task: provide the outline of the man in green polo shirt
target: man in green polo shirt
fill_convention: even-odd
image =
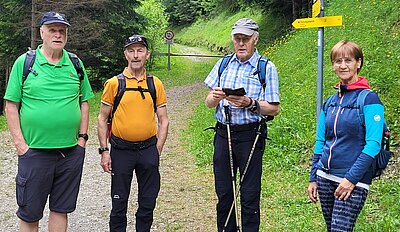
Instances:
[[[16,195],[18,207],[17,215],[20,219],[19,227],[20,231],[38,231],[39,220],[43,217],[43,212],[48,196],[50,213],[48,224],[48,231],[66,231],[68,218],[67,214],[75,210],[81,177],[85,152],[85,145],[88,138],[87,134],[89,114],[89,105],[87,101],[94,96],[81,60],[79,61],[84,73],[82,80],[78,77],[78,73],[73,64],[68,53],[64,48],[67,41],[67,32],[70,25],[64,15],[54,12],[48,12],[43,15],[41,22],[40,33],[43,43],[36,49],[34,63],[27,77],[23,81],[24,64],[27,54],[21,55],[15,62],[11,71],[5,96],[6,104],[5,108],[8,127],[13,139],[18,155],[18,172],[16,178]]]

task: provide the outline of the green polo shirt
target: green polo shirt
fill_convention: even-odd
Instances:
[[[15,102],[20,102],[21,106],[20,113],[20,121],[22,132],[26,142],[30,148],[57,148],[70,147],[77,144],[77,135],[79,131],[81,117],[80,106],[80,101],[86,101],[94,96],[85,70],[84,73],[84,78],[81,82],[70,58],[67,51],[63,50],[63,55],[61,60],[55,65],[49,63],[41,52],[39,46],[36,50],[36,58],[33,68],[37,75],[30,72],[22,86],[22,80],[23,68],[26,54],[21,55],[15,62],[11,71],[4,99]]]

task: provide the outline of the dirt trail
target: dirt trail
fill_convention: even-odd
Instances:
[[[201,83],[189,86],[178,87],[167,90],[168,102],[168,112],[170,120],[170,130],[164,151],[161,157],[160,167],[161,175],[161,189],[157,204],[152,231],[215,231],[215,218],[214,214],[215,204],[215,196],[213,188],[212,168],[197,170],[195,163],[195,158],[183,148],[182,140],[179,135],[183,129],[187,126],[187,122],[199,100],[195,98],[193,91],[206,91]],[[89,131],[90,138],[88,142],[83,175],[77,207],[76,211],[69,216],[69,231],[80,232],[108,231],[108,217],[111,206],[110,201],[110,179],[108,174],[103,173],[99,164],[100,158],[97,152],[98,144],[96,134],[96,127],[94,121]],[[17,160],[11,138],[7,132],[0,133],[1,143],[0,157],[2,164],[0,170],[1,180],[0,231],[17,231],[18,218],[14,215],[17,208],[15,200],[15,183],[14,179],[16,174]],[[128,231],[134,231],[134,216],[136,209],[136,181],[132,185],[132,192],[128,215]],[[45,215],[40,224],[40,231],[47,231],[48,210],[46,205]]]

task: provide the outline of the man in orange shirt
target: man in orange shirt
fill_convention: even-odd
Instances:
[[[111,189],[112,207],[109,224],[112,232],[126,231],[127,221],[126,213],[133,174],[135,170],[138,185],[138,209],[136,215],[136,231],[150,231],[153,220],[153,213],[160,188],[159,158],[166,140],[169,122],[167,115],[165,90],[161,81],[156,77],[151,76],[146,73],[145,64],[150,55],[146,38],[140,35],[133,35],[127,39],[124,48],[124,54],[128,64],[123,73],[110,79],[105,82],[98,121],[98,136],[100,143],[101,165],[104,171],[111,174]],[[119,90],[119,82],[123,79],[126,87],[123,96],[117,107],[113,108],[116,104],[115,99]],[[154,83],[155,101],[151,95],[150,83],[152,79]],[[112,115],[112,126],[110,130],[107,123],[110,115]],[[107,135],[111,131],[109,140],[111,147],[109,152]]]

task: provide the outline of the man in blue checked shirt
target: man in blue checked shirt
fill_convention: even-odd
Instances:
[[[267,133],[264,117],[277,115],[280,110],[280,101],[277,70],[272,62],[268,61],[265,70],[258,71],[257,66],[261,56],[255,47],[259,39],[258,26],[256,22],[248,18],[242,18],[237,21],[232,28],[231,34],[235,52],[219,76],[219,70],[223,59],[219,60],[204,81],[210,91],[205,100],[206,105],[210,108],[216,107],[215,116],[217,120],[214,144],[214,152],[213,163],[215,182],[215,187],[218,198],[217,209],[217,221],[218,231],[238,231],[237,212],[235,207],[231,210],[235,197],[234,189],[240,188],[241,216],[242,231],[250,232],[259,230],[260,218],[260,201],[262,166],[262,156],[264,152]],[[237,168],[240,173],[240,187],[236,188],[232,181],[232,173],[236,176]],[[261,82],[258,76],[262,71],[266,72],[265,87]],[[225,88],[232,89],[244,88],[245,94],[226,91]]]

